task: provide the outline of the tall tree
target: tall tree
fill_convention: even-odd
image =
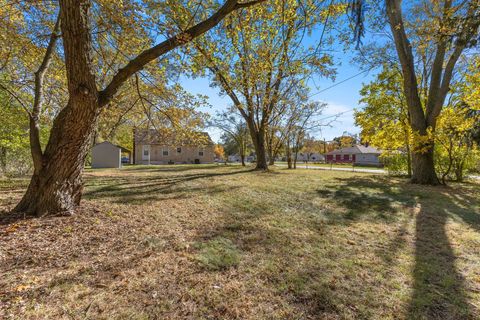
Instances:
[[[231,12],[257,4],[265,0],[240,1],[236,0],[226,0],[222,6],[209,17],[178,33],[168,36],[166,40],[142,51],[127,62],[125,66],[117,70],[111,70],[111,76],[99,90],[98,72],[93,57],[94,43],[92,39],[102,32],[92,33],[91,0],[59,0],[59,12],[57,20],[52,29],[50,38],[40,65],[35,74],[35,96],[30,114],[31,124],[30,131],[32,155],[34,160],[34,172],[27,191],[14,210],[37,215],[61,212],[72,212],[80,202],[82,191],[82,182],[81,175],[92,136],[101,111],[106,108],[125,82],[134,74],[141,71],[146,65],[176,48],[203,34],[214,27]],[[64,50],[58,50],[63,56],[65,66],[68,97],[68,101],[54,119],[49,140],[44,150],[40,147],[36,120],[43,101],[42,97],[44,90],[43,81],[55,52],[56,44],[61,36]],[[122,14],[117,10],[116,15]],[[175,5],[182,5],[181,1]]]
[[[456,64],[463,52],[468,48],[476,43],[479,34],[480,18],[480,4],[479,0],[461,1],[446,0],[442,1],[424,1],[418,4],[409,4],[410,8],[402,5],[402,0],[385,0],[387,16],[401,68],[403,77],[403,88],[409,112],[409,119],[412,130],[418,135],[419,145],[414,146],[412,157],[413,172],[412,177],[412,182],[422,184],[438,184],[439,181],[435,171],[434,160],[434,141],[429,133],[435,131],[437,121],[449,91]],[[415,51],[419,51],[421,46],[430,46],[434,52],[432,61],[429,65],[429,76],[423,78],[426,84],[423,100],[421,89],[421,82],[416,68]],[[403,10],[409,10],[410,14],[414,15],[416,10],[422,13],[424,22],[420,24],[411,24],[403,16]],[[411,27],[417,28],[412,31]]]
[[[248,127],[257,157],[256,168],[260,170],[268,169],[266,144],[265,137],[270,122],[282,100],[303,86],[307,78],[314,73],[326,76],[332,75],[330,56],[318,48],[306,48],[302,42],[306,33],[320,22],[324,23],[323,12],[328,9],[328,1],[273,0],[262,6],[255,7],[247,12],[237,12],[228,17],[225,21],[226,26],[215,35],[220,41],[199,40],[194,42],[196,51],[195,64],[201,74],[206,68],[211,75],[213,85],[219,87],[222,93],[228,96],[244,119]]]

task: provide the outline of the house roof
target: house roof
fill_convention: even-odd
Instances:
[[[359,145],[355,145],[355,146],[337,149],[330,152],[326,153],[326,155],[347,154],[381,154],[380,150],[374,147],[370,146]]]
[[[131,152],[130,150],[119,145],[114,144],[108,141],[103,141],[103,142],[96,144],[94,147],[104,144],[109,144],[116,147],[121,149],[122,152]]]
[[[134,139],[136,144],[152,144],[174,146],[178,146],[180,145],[185,146],[208,145],[212,145],[214,144],[211,138],[207,132],[196,132],[185,134],[186,133],[173,132],[165,130],[148,129],[140,130],[136,129],[134,133]]]

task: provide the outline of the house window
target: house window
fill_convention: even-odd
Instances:
[[[181,147],[177,147],[177,153],[181,153],[182,151]]]
[[[162,154],[164,155],[162,156],[168,156],[169,154],[168,150],[163,150]]]
[[[199,151],[199,154],[198,152],[199,156],[203,157],[204,156],[204,152],[203,151]]]
[[[149,150],[148,149],[144,149],[143,152],[144,152],[144,156],[148,156],[149,154]]]

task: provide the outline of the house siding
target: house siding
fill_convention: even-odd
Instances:
[[[379,155],[377,154],[358,154],[355,162],[356,164],[373,165],[380,165]]]
[[[200,164],[214,163],[214,147],[210,145],[202,147],[200,146],[169,146],[154,144],[147,144],[137,143],[135,146],[135,164],[167,164],[171,163],[180,164],[193,164],[197,158]],[[144,146],[149,146],[149,160],[144,158]],[[168,151],[168,155],[164,155],[162,151]],[[198,155],[200,151],[203,151],[203,156]],[[177,148],[181,148],[181,152],[177,152]]]
[[[332,151],[326,154],[326,163],[351,163],[359,165],[381,166],[382,164],[379,157],[381,153],[377,148],[360,145],[355,145],[357,146],[343,148]]]

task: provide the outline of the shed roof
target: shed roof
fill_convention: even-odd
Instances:
[[[100,143],[99,143],[94,146],[95,147],[102,145],[108,144],[118,148],[121,149],[121,152],[132,152],[128,149],[123,147],[112,143],[108,141],[104,141]]]

